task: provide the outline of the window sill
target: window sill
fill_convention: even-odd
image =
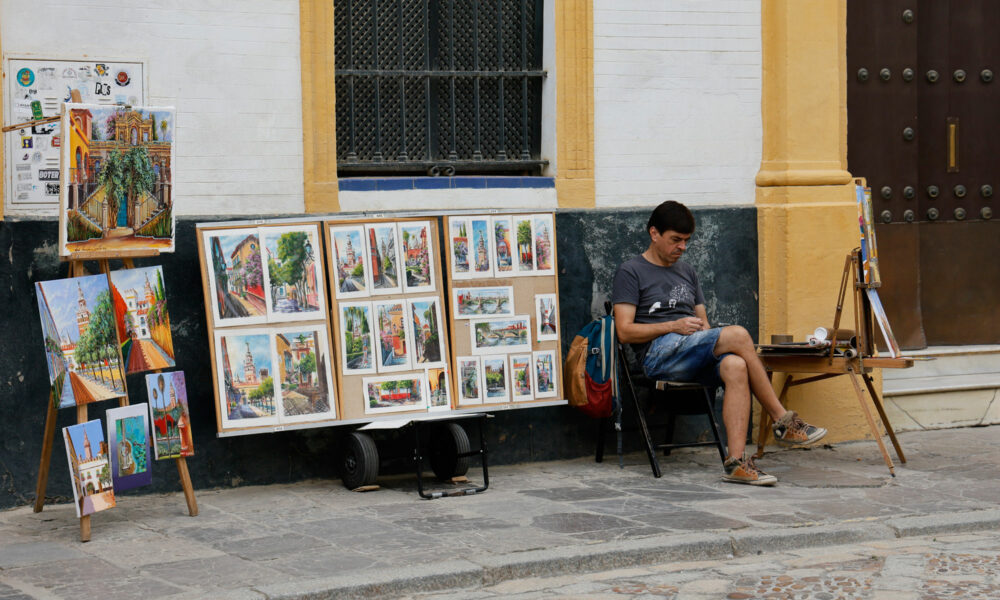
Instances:
[[[339,191],[385,191],[451,189],[550,188],[555,188],[555,180],[551,177],[527,176],[455,176],[451,177],[363,177],[343,178],[338,180]]]

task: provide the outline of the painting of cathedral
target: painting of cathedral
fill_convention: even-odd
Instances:
[[[369,272],[366,268],[367,262],[365,255],[364,228],[360,226],[330,227],[330,237],[333,254],[331,268],[335,275],[335,294],[337,298],[352,298],[369,296],[371,287],[370,282]]]
[[[151,459],[151,447],[149,433],[149,416],[147,403],[109,409],[106,414],[108,438],[110,445],[111,474],[114,489],[119,492],[150,484],[152,480]]]
[[[535,275],[554,275],[554,233],[553,218],[551,214],[537,214],[532,218],[533,244],[533,251],[535,262]]]
[[[77,517],[85,516],[114,507],[116,504],[110,465],[108,458],[108,446],[104,439],[101,421],[96,419],[81,424],[65,427],[63,433],[72,483]]]
[[[60,255],[69,256],[76,252],[102,252],[114,253],[129,250],[156,250],[169,253],[174,250],[174,218],[172,184],[172,166],[174,161],[175,111],[173,107],[127,107],[108,105],[65,104],[62,127],[60,238]]]
[[[110,275],[112,296],[118,333],[118,338],[127,374],[175,367],[175,362],[170,321],[161,265],[150,267],[113,271]]]
[[[153,444],[157,460],[194,456],[193,441],[185,380],[183,370],[165,373],[146,374],[146,383],[150,415],[152,420]]]
[[[237,427],[248,427],[278,424],[277,401],[274,379],[274,352],[272,346],[273,337],[268,329],[250,328],[235,330],[216,330],[215,343],[220,412],[223,429]]]
[[[470,218],[471,239],[470,260],[472,268],[470,277],[488,278],[493,276],[493,271],[491,258],[493,243],[493,236],[491,232],[491,221],[489,217],[474,217]]]

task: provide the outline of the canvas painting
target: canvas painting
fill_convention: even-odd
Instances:
[[[363,388],[365,396],[365,414],[378,414],[405,411],[422,410],[427,408],[426,380],[423,374],[402,374],[391,376],[367,377],[363,378]]]
[[[427,369],[425,373],[428,383],[428,411],[446,411],[451,409],[451,398],[449,386],[449,374],[446,367],[435,368]]]
[[[878,286],[880,283],[880,275],[876,240],[875,236],[873,214],[871,198],[871,189],[857,184],[856,189],[856,195],[859,217],[860,243],[864,282]]]
[[[471,270],[470,255],[469,220],[464,218],[449,217],[448,222],[448,236],[452,277],[456,280],[469,278]]]
[[[558,326],[557,303],[556,294],[536,294],[535,299],[536,339],[539,341],[549,341],[558,340]]]
[[[515,272],[519,274],[531,274],[534,270],[533,238],[532,231],[532,217],[528,215],[513,217],[513,224],[516,248]]]
[[[529,401],[533,399],[532,366],[533,362],[532,354],[528,354],[510,355],[510,364],[512,397],[514,401]]]
[[[512,223],[511,217],[500,217],[494,216],[492,220],[494,238],[492,263],[495,278],[516,274],[514,266],[514,253]]]
[[[108,458],[108,446],[104,439],[101,421],[97,419],[84,423],[63,428],[63,433],[74,494],[77,518],[115,507],[115,499],[111,469]]]
[[[266,329],[248,329],[215,331],[217,373],[223,428],[272,425],[278,422],[273,376],[274,366],[272,337]]]
[[[534,394],[536,398],[545,398],[556,397],[557,393],[556,387],[555,354],[555,350],[547,350],[543,351],[537,351],[532,353],[534,364]]]
[[[472,354],[489,354],[499,352],[530,352],[532,348],[530,336],[530,317],[526,315],[518,315],[513,317],[494,319],[472,319],[470,323]]]
[[[211,256],[211,271],[208,278],[213,301],[211,309],[216,327],[265,323],[267,312],[264,287],[264,278],[258,228],[253,228],[203,231],[203,242]]]
[[[482,363],[484,383],[484,403],[505,403],[509,401],[509,382],[508,361],[506,355],[482,356]]]
[[[410,370],[409,335],[407,321],[406,300],[400,300],[373,301],[373,308],[376,327],[376,342],[378,349],[376,355],[378,373]]]
[[[483,387],[481,358],[476,356],[461,356],[456,358],[459,391],[458,400],[459,406],[481,404],[483,400]]]
[[[325,285],[323,272],[316,253],[321,251],[316,226],[288,226],[284,227],[262,227],[260,231],[264,270],[266,308],[269,322],[284,321],[316,320],[325,318]]]
[[[52,281],[36,282],[36,296],[41,320],[45,353],[50,382],[51,398],[57,407],[62,408],[125,397],[127,393],[115,331],[113,302],[106,275],[94,275]]]
[[[111,290],[118,333],[118,339],[127,374],[159,369],[174,368],[175,362],[170,321],[161,266],[127,269],[110,272]]]
[[[377,223],[364,226],[369,246],[368,250],[371,261],[372,294],[381,295],[402,293],[402,282],[400,276],[401,271],[399,253],[399,246],[396,223]]]
[[[543,215],[534,215],[532,219],[533,243],[533,251],[535,262],[535,275],[554,275],[554,234],[553,219],[551,213]]]
[[[339,304],[340,320],[340,346],[342,358],[343,374],[363,374],[376,372],[374,334],[374,324],[372,316],[372,304],[367,302],[343,302]]]
[[[174,156],[175,112],[173,107],[132,107],[109,105],[66,104],[63,111],[60,203],[60,255],[69,256],[76,252],[119,252],[133,250],[155,250],[168,253],[174,251],[174,224],[172,170]]]
[[[111,461],[111,474],[114,489],[119,492],[150,484],[152,480],[151,461],[151,451],[148,406],[144,403],[124,407],[109,409],[106,413],[108,438],[110,442],[109,456]]]
[[[405,268],[405,276],[403,280],[403,288],[406,293],[419,292],[431,292],[435,291],[434,274],[433,237],[429,221],[420,222],[404,222],[399,224],[400,234],[402,241],[403,257]]]
[[[892,331],[889,321],[876,289],[870,288],[865,289],[865,290],[872,308],[875,319],[878,324],[889,351],[891,357],[894,358],[901,356],[901,351]]]
[[[469,220],[472,236],[471,240],[472,244],[470,251],[471,270],[470,277],[487,278],[493,277],[493,271],[491,261],[493,242],[493,235],[491,229],[491,221],[489,217],[474,217]]]
[[[295,422],[335,418],[335,395],[331,373],[330,351],[325,325],[297,328],[282,328],[274,334],[280,402],[279,416],[282,422]]]
[[[440,303],[437,297],[412,298],[407,300],[409,311],[409,323],[411,328],[412,352],[412,360],[415,368],[438,366],[443,366],[445,356],[443,339]]]
[[[350,298],[367,297],[370,292],[369,270],[365,267],[368,263],[365,255],[364,230],[362,226],[335,226],[330,228],[330,236],[333,248],[333,270],[336,275],[335,290],[337,298]]]
[[[464,319],[509,316],[514,316],[514,295],[512,286],[498,286],[496,287],[453,287],[453,304],[456,319]]]
[[[153,443],[156,460],[183,457],[189,457],[194,455],[190,416],[184,375],[183,371],[166,372],[146,375],[147,396],[152,423]]]

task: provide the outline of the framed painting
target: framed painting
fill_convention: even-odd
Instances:
[[[108,409],[106,413],[107,429],[113,488],[119,492],[147,485],[152,482],[150,432],[148,406],[145,403],[123,407]]]
[[[62,428],[73,489],[77,518],[115,507],[116,503],[110,465],[100,419],[96,419],[83,423]]]
[[[438,367],[425,370],[425,374],[428,384],[428,412],[447,411],[451,409],[450,376],[446,367]]]
[[[453,280],[469,279],[472,275],[470,257],[469,219],[462,217],[448,217],[448,232],[449,258]]]
[[[268,322],[315,320],[324,319],[326,314],[326,289],[323,270],[317,259],[317,252],[322,252],[317,225],[262,227],[260,233],[263,256],[265,300]]]
[[[277,364],[276,372],[278,378],[276,388],[280,398],[278,416],[282,423],[313,421],[336,418],[336,398],[331,371],[332,366],[326,327],[322,326],[285,327],[274,330],[274,345]]]
[[[532,354],[514,354],[510,355],[510,374],[512,398],[515,402],[520,401],[529,401],[533,399],[533,381]]]
[[[537,214],[532,216],[532,239],[534,259],[534,275],[554,275],[554,235],[553,218],[551,214]]]
[[[368,302],[341,302],[339,306],[339,338],[342,360],[342,367],[344,375],[369,374],[376,372],[374,333],[375,326],[372,316],[372,304]]]
[[[532,231],[532,219],[531,215],[519,215],[513,217],[514,240],[516,247],[515,273],[520,275],[531,274],[534,270],[533,238]]]
[[[402,240],[403,259],[405,270],[405,276],[403,280],[403,289],[405,293],[424,292],[435,292],[435,272],[431,225],[429,221],[399,222],[400,236]]]
[[[468,222],[471,232],[470,264],[471,268],[469,278],[493,278],[492,260],[493,248],[493,237],[491,219],[487,216],[471,217]]]
[[[456,371],[458,375],[458,406],[483,404],[483,390],[482,365],[481,358],[477,356],[458,356],[456,360]]]
[[[150,107],[67,103],[63,107],[61,130],[62,148],[60,164],[60,255],[69,256],[76,252],[102,252],[117,253],[138,250],[156,250],[162,253],[174,251],[173,173],[175,130],[175,111],[173,107]]]
[[[399,251],[398,231],[395,223],[388,222],[364,225],[371,267],[372,295],[379,295],[397,294],[402,293],[401,265]]]
[[[203,243],[210,253],[209,287],[212,299],[212,317],[216,327],[260,324],[267,321],[266,295],[258,228],[215,230],[203,231]]]
[[[514,252],[512,224],[512,219],[508,216],[493,216],[492,221],[493,236],[492,265],[495,277],[503,277],[517,274],[514,265]]]
[[[408,321],[406,299],[374,301],[373,306],[375,325],[377,372],[382,373],[408,370],[411,368],[410,345],[411,335]]]
[[[408,321],[411,329],[410,340],[412,340],[412,363],[415,368],[440,367],[445,365],[445,348],[443,339],[440,302],[437,296],[407,299],[408,313]]]
[[[277,403],[273,378],[275,364],[272,335],[268,329],[258,328],[233,330],[217,330],[215,334],[218,392],[223,429],[274,425],[278,423]]]
[[[517,315],[512,317],[492,319],[474,319],[470,321],[470,329],[472,353],[480,355],[502,352],[531,352],[532,346],[530,335],[530,317],[526,315]]]
[[[542,351],[536,351],[532,353],[534,365],[534,394],[536,398],[554,398],[557,394],[555,378],[556,374],[555,366],[556,354],[556,350],[544,350]]]
[[[193,441],[184,374],[181,370],[163,373],[146,374],[146,383],[153,435],[153,446],[157,460],[194,456]]]
[[[170,315],[168,311],[161,265],[150,267],[118,270],[110,272],[111,288],[119,342],[126,372],[130,374],[153,370],[172,368],[176,366],[172,341]]]
[[[105,274],[39,282],[35,284],[43,337],[43,341],[50,384],[51,399],[58,408],[84,405],[89,403],[126,397],[126,386],[114,324],[114,301]]]
[[[426,377],[422,374],[404,374],[363,378],[363,386],[366,414],[379,414],[406,411],[422,410],[427,408]]]
[[[506,403],[510,400],[508,361],[507,355],[491,355],[482,357],[482,363],[484,386],[484,403]]]
[[[332,267],[337,279],[333,282],[335,289],[335,294],[338,299],[344,299],[366,297],[370,295],[370,275],[364,240],[365,232],[362,226],[330,226],[330,237],[332,244],[333,263]]]
[[[539,341],[554,341],[559,339],[558,332],[558,326],[557,303],[556,294],[537,294],[535,297],[535,307],[536,339]]]
[[[496,287],[454,287],[452,295],[455,319],[488,318],[514,315],[514,297],[513,286],[498,286]]]

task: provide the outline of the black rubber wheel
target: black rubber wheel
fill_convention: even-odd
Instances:
[[[379,461],[377,449],[374,441],[368,434],[357,432],[352,432],[344,437],[341,448],[340,473],[342,481],[345,487],[352,490],[365,485],[374,484],[378,475]]]
[[[443,480],[465,475],[469,468],[469,456],[460,457],[457,455],[469,452],[470,448],[468,436],[462,427],[454,423],[448,423],[438,427],[431,441],[429,457],[432,469],[436,477]]]

